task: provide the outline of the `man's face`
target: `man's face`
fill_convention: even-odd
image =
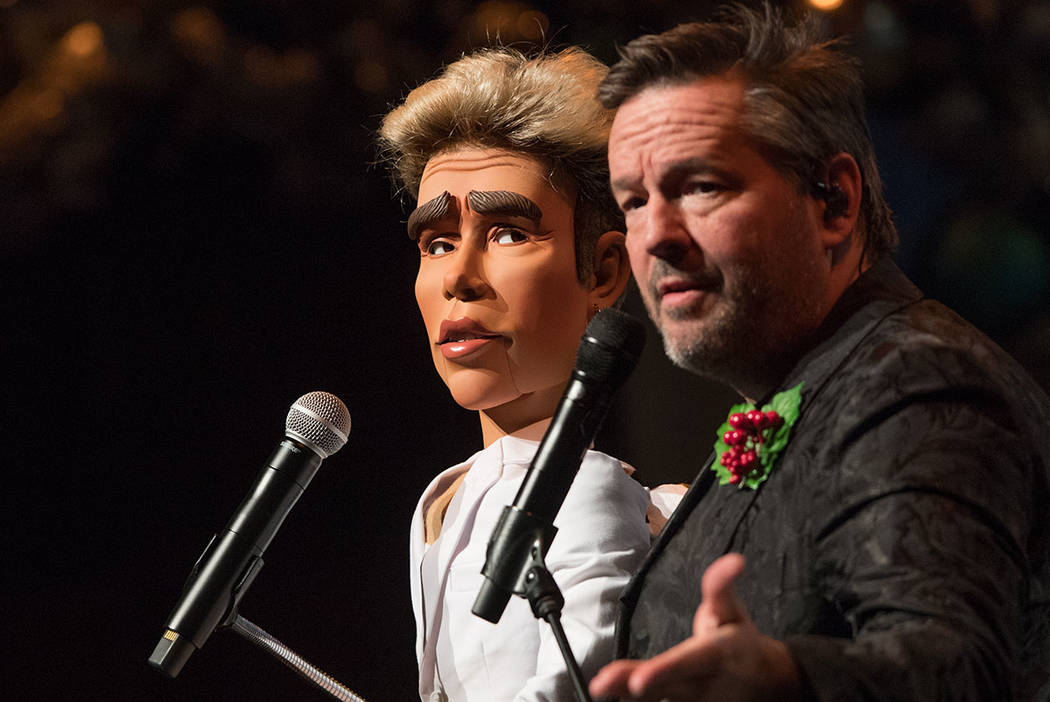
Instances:
[[[482,410],[505,405],[525,396],[545,390],[557,400],[570,374],[578,344],[587,322],[589,293],[576,278],[573,217],[575,194],[567,186],[554,190],[542,163],[528,156],[489,149],[461,149],[433,157],[426,165],[419,188],[418,207],[409,220],[410,234],[417,235],[421,260],[414,290],[425,323],[435,366],[457,402],[468,409]]]
[[[743,82],[725,77],[710,77],[679,85],[650,87],[625,102],[617,112],[610,136],[609,154],[612,190],[627,219],[627,246],[633,270],[649,314],[662,333],[667,354],[680,366],[730,383],[744,393],[738,382],[779,353],[787,352],[824,317],[828,267],[817,224],[821,213],[812,199],[801,195],[797,186],[771,167],[739,127],[743,106]]]

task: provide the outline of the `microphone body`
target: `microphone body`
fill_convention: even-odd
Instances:
[[[605,417],[615,393],[636,365],[645,339],[645,328],[639,321],[615,309],[606,309],[595,316],[585,331],[578,350],[576,367],[512,504],[505,507],[489,541],[482,573],[485,577],[472,609],[475,615],[494,623],[498,622],[512,594],[522,594],[525,590],[525,575],[534,563],[532,551],[538,540],[544,555],[556,531],[553,522],[569,490],[582,461]]]
[[[149,659],[150,665],[171,677],[177,676],[192,653],[201,648],[216,628],[230,623],[242,598],[263,565],[262,555],[286,517],[316,473],[323,459],[345,445],[350,421],[345,406],[332,394],[316,392],[300,397],[289,413],[285,437],[258,476],[254,485],[222,532],[214,535],[188,576],[182,595],[167,622],[166,630]]]

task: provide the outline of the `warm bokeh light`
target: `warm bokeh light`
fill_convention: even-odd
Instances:
[[[844,0],[807,0],[808,4],[813,8],[817,10],[826,12],[835,10],[842,6]]]
[[[387,88],[389,81],[388,70],[383,64],[373,61],[362,61],[354,68],[354,80],[357,87],[363,91],[371,93],[379,93]]]
[[[103,36],[102,31],[97,23],[88,21],[78,24],[68,31],[63,40],[63,48],[71,55],[82,58],[89,56],[97,51],[102,46]]]
[[[219,18],[211,9],[200,7],[184,9],[176,15],[172,22],[171,30],[174,37],[183,44],[189,47],[199,55],[215,55],[219,50],[224,42],[225,32],[222,22]]]
[[[544,13],[534,10],[528,10],[519,15],[516,22],[519,35],[527,39],[538,40],[544,38],[549,27],[549,19]]]
[[[60,114],[64,106],[65,98],[64,94],[60,91],[55,89],[44,89],[32,96],[27,102],[34,115],[39,119],[44,121],[52,119]]]
[[[257,84],[275,87],[285,87],[296,84],[311,82],[317,79],[320,71],[319,61],[314,54],[301,50],[294,50],[283,53],[278,53],[262,45],[257,45],[245,50],[244,63],[250,79]]]
[[[516,3],[497,0],[489,0],[479,5],[474,16],[474,24],[475,30],[487,36],[501,36],[506,34],[507,27],[511,26],[517,14]]]
[[[549,20],[545,14],[532,8],[527,3],[504,0],[489,0],[480,4],[474,14],[473,23],[475,31],[486,37],[512,41],[518,39],[538,40],[544,37],[549,26]]]

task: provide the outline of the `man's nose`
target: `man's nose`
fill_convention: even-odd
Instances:
[[[643,236],[643,246],[648,254],[677,265],[684,260],[695,243],[692,238],[684,220],[681,210],[675,203],[660,196],[650,198],[646,205]]]
[[[489,294],[491,289],[487,282],[483,267],[482,253],[469,244],[464,243],[452,256],[444,276],[444,295],[447,300],[456,299],[463,301],[469,301],[482,298]]]

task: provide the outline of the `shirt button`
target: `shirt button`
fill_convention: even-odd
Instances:
[[[446,694],[441,690],[435,690],[430,694],[429,698],[429,702],[448,702],[448,698]]]

